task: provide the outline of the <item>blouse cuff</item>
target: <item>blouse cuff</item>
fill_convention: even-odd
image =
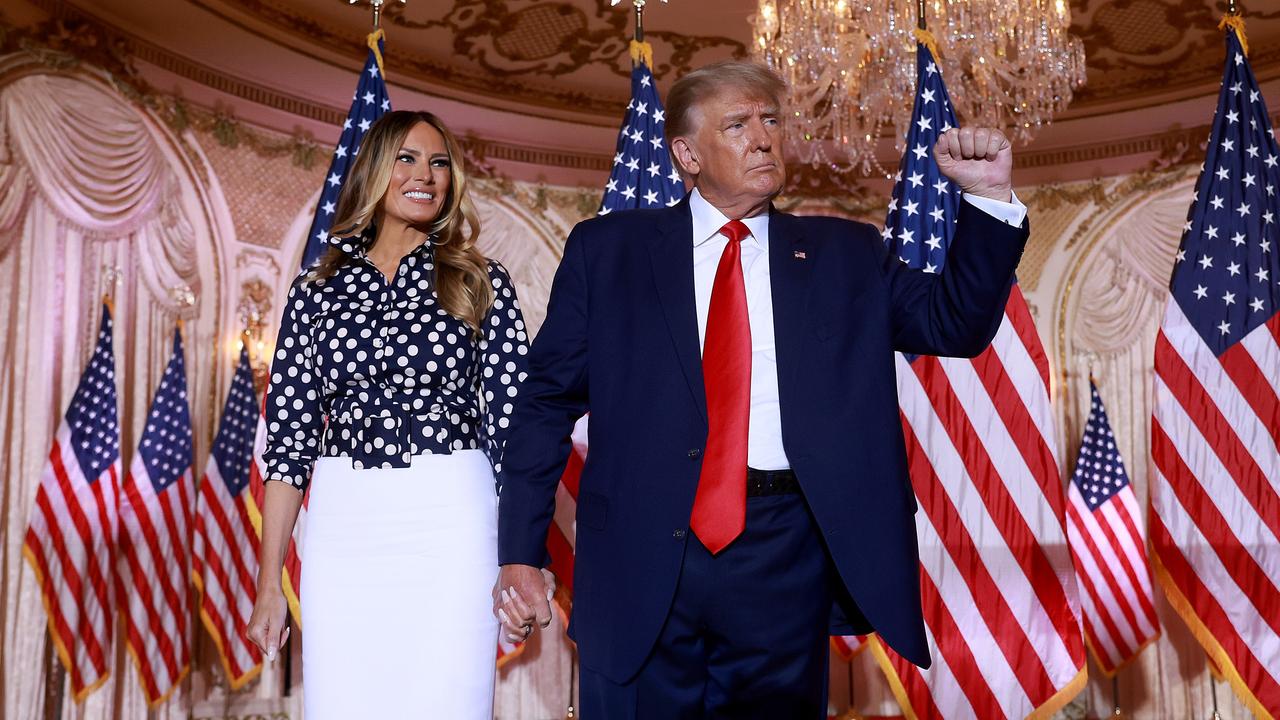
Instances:
[[[313,460],[309,460],[286,458],[272,458],[266,461],[267,472],[263,482],[278,481],[283,482],[301,491],[306,489],[313,469]]]

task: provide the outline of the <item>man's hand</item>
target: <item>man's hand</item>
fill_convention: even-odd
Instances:
[[[502,622],[503,631],[511,642],[523,641],[531,635],[535,625],[545,628],[551,624],[550,600],[554,593],[555,583],[550,572],[528,565],[503,565],[494,590],[494,613]]]
[[[996,129],[968,127],[946,131],[939,139],[934,149],[935,158],[942,174],[960,187],[964,193],[1009,203],[1012,199],[1012,152],[1010,142],[1002,132]]]

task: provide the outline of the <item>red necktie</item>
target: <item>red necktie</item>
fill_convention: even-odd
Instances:
[[[741,243],[751,231],[739,220],[730,220],[719,232],[729,238],[718,265],[711,295],[703,349],[703,367],[709,426],[708,438],[691,519],[691,528],[705,547],[713,554],[720,552],[742,533],[745,525],[747,459],[751,380],[751,336],[741,258]]]

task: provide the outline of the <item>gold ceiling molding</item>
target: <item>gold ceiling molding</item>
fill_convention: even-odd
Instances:
[[[578,6],[564,2],[541,2],[513,12],[503,0],[456,0],[443,20],[415,21],[404,14],[412,10],[394,3],[383,10],[383,23],[409,31],[441,30],[451,33],[453,54],[475,64],[472,68],[422,56],[400,46],[388,55],[389,74],[410,78],[431,92],[458,91],[471,96],[518,102],[533,107],[561,110],[567,108],[615,120],[626,101],[630,71],[628,14],[611,9],[605,0],[594,0],[590,19]],[[274,0],[236,0],[235,9],[306,43],[299,51],[322,60],[304,48],[330,48],[355,59],[365,52],[364,35],[331,28]],[[692,69],[695,55],[711,48],[720,56],[746,57],[744,43],[722,36],[703,36],[647,29],[646,38],[660,49],[660,58],[653,68],[655,76],[680,75]],[[590,66],[602,66],[621,79],[614,92],[598,93],[567,89],[553,82],[531,83],[530,78],[550,80]],[[195,5],[273,44],[279,41],[229,14],[221,0],[186,0]],[[551,19],[562,13],[570,18],[556,23]]]
[[[38,5],[57,10],[57,18],[25,29],[0,25],[0,52],[24,51],[35,53],[50,67],[86,63],[102,68],[125,95],[151,110],[178,132],[189,127],[207,132],[226,146],[244,145],[263,158],[288,158],[296,165],[307,168],[326,157],[324,150],[309,132],[298,130],[292,133],[248,127],[224,107],[206,108],[150,87],[138,72],[134,61],[142,61],[234,97],[336,127],[345,117],[345,109],[328,106],[225,74],[119,30],[86,13],[57,0],[29,0]],[[1154,169],[1198,162],[1209,130],[1208,124],[1144,136],[1048,150],[1020,150],[1015,157],[1016,168],[1025,169],[1095,162],[1112,158],[1155,153]],[[491,163],[495,161],[605,173],[611,168],[612,154],[539,147],[469,136],[462,139],[469,159],[481,175],[498,175]],[[793,167],[787,194],[808,197],[847,197],[869,184]],[[851,207],[862,208],[873,199],[859,193],[849,200]],[[1272,121],[1280,125],[1280,113]]]
[[[1167,89],[1193,89],[1213,83],[1221,77],[1224,48],[1223,36],[1217,24],[1223,10],[1204,0],[1077,0],[1072,3],[1073,23],[1071,30],[1083,42],[1088,60],[1089,81],[1077,93],[1072,108],[1078,110],[1094,104],[1119,100],[1135,94],[1149,94]],[[1275,26],[1280,19],[1280,10],[1263,10],[1264,1],[1244,2],[1243,15],[1253,31]],[[1280,45],[1272,42],[1253,49],[1250,55],[1251,65],[1260,77],[1280,66]]]

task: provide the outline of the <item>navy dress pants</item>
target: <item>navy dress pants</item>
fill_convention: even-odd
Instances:
[[[580,707],[583,720],[792,720],[825,720],[828,652],[828,628],[835,577],[821,534],[801,494],[748,498],[745,532],[717,556],[712,556],[692,534],[687,540],[683,565],[672,607],[655,647],[637,675],[626,683],[615,683],[585,667],[581,669]]]

